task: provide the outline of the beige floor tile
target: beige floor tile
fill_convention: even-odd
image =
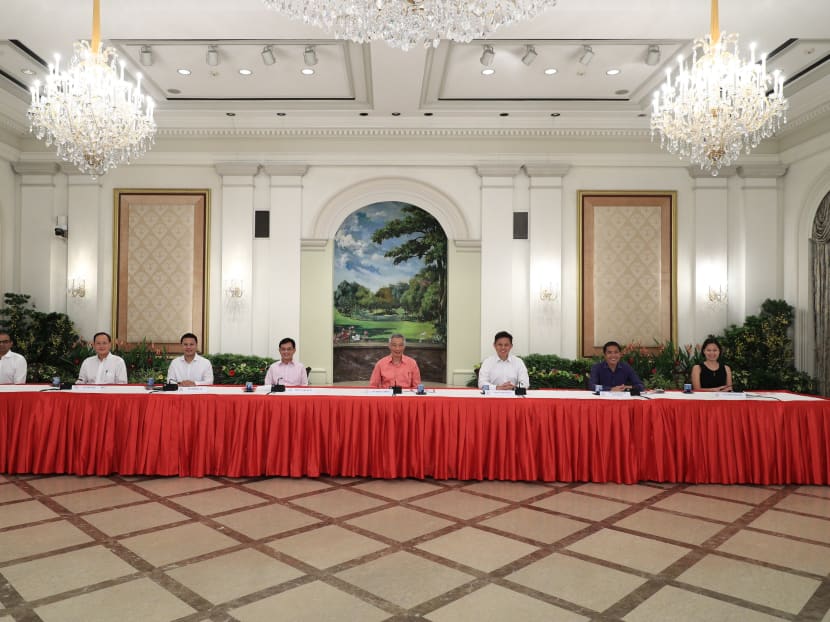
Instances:
[[[435,516],[407,508],[397,506],[355,518],[346,522],[350,524],[401,542],[439,530],[455,523]]]
[[[339,578],[403,607],[410,608],[429,600],[472,580],[472,576],[422,558],[406,552],[396,552],[337,574]]]
[[[700,544],[709,539],[724,528],[723,524],[710,522],[705,520],[686,517],[667,512],[658,511],[647,508],[618,521],[614,525],[628,529],[690,544]]]
[[[44,622],[111,622],[115,619],[119,622],[167,622],[195,612],[192,608],[149,579],[145,578],[88,593],[62,601],[40,607],[35,610]]]
[[[380,622],[389,618],[390,614],[363,601],[319,581],[316,581],[230,611],[231,615],[242,622],[276,622],[280,620],[295,622]],[[274,612],[281,612],[281,617],[277,618]]]
[[[713,555],[708,555],[678,577],[679,581],[760,604],[796,615],[820,585],[820,581],[803,577],[757,565]]]
[[[830,572],[830,555],[826,546],[804,543],[782,537],[774,536],[744,530],[739,532],[720,546],[718,550],[753,559],[764,561],[784,567],[797,569],[823,576]]]
[[[634,569],[656,574],[689,553],[691,549],[662,542],[648,538],[629,534],[610,529],[603,529],[566,547],[569,550],[601,559]]]
[[[155,566],[162,566],[173,562],[180,561],[233,546],[238,542],[210,528],[200,524],[187,524],[123,539],[121,543],[147,561]]]
[[[70,511],[76,513],[81,513],[99,509],[115,507],[149,500],[147,497],[128,488],[119,486],[117,487],[108,487],[62,495],[55,497],[55,500]]]
[[[823,517],[830,520],[830,498],[826,499],[807,495],[792,494],[782,500],[774,506],[777,509],[786,510]]]
[[[539,548],[512,539],[487,532],[471,527],[465,527],[421,544],[415,547],[433,554],[485,572],[490,572],[534,552]]]
[[[64,475],[60,476],[50,476],[42,478],[30,479],[27,482],[34,488],[45,494],[52,495],[113,485],[113,481],[107,478],[99,477],[85,477],[69,475]]]
[[[269,543],[270,547],[300,560],[318,568],[328,568],[380,550],[388,547],[384,543],[360,535],[338,526],[330,525],[285,538],[279,539]]]
[[[326,490],[333,488],[330,484],[316,479],[300,478],[286,478],[274,477],[244,484],[244,487],[281,499],[316,491]]]
[[[385,501],[343,489],[334,490],[292,500],[292,503],[330,517],[339,517],[384,505]]]
[[[319,522],[317,519],[287,507],[277,504],[242,511],[215,518],[216,521],[236,531],[254,539],[259,539]]]
[[[44,523],[44,524],[13,529],[0,533],[0,562],[26,557],[90,542],[93,540],[84,533],[66,521]]]
[[[483,521],[479,524],[512,534],[549,544],[557,541],[591,525],[580,521],[527,508],[519,508]]]
[[[31,601],[135,573],[136,569],[102,546],[96,546],[5,567],[2,571],[4,576],[25,600]]]
[[[85,520],[108,535],[112,536],[125,534],[186,520],[190,520],[189,517],[159,503],[152,502],[96,513],[84,515]]]
[[[199,492],[178,497],[172,500],[177,504],[203,515],[210,515],[234,509],[266,503],[267,501],[261,497],[233,488],[222,488],[203,492]]]
[[[830,499],[830,486],[801,486],[797,488],[796,487],[795,492],[805,494],[822,497],[825,498]]]
[[[463,519],[468,519],[488,513],[505,506],[505,503],[473,495],[457,490],[452,490],[411,502],[412,504],[421,507],[446,515]]]
[[[601,499],[595,497],[565,491],[532,504],[537,507],[592,520],[602,520],[612,515],[629,508],[627,504]]]
[[[490,584],[428,614],[425,618],[433,622],[503,622],[507,620],[514,620],[518,622],[577,622],[589,619],[575,613],[499,586]]]
[[[200,478],[180,477],[175,476],[171,477],[163,477],[140,482],[136,482],[136,485],[149,491],[157,495],[166,497],[201,490],[218,487],[224,485],[209,478]]]
[[[0,529],[18,525],[56,518],[59,516],[40,502],[35,500],[0,505]]]
[[[666,586],[622,618],[627,622],[666,622],[670,620],[690,622],[781,622],[782,618],[771,616],[722,601],[685,591],[671,586]],[[671,617],[667,617],[667,612],[671,612]]]
[[[685,491],[720,498],[732,501],[756,504],[761,503],[776,493],[776,490],[754,486],[702,484],[698,485],[688,486]]]
[[[610,498],[629,503],[638,503],[665,492],[664,490],[650,486],[640,485],[636,484],[632,485],[611,483],[586,483],[575,488],[575,490]]]
[[[470,492],[475,492],[485,494],[509,501],[516,502],[522,501],[543,494],[547,494],[553,492],[550,487],[539,484],[524,482],[500,481],[482,481],[464,487],[463,490]]]
[[[167,571],[167,574],[214,604],[218,604],[286,582],[302,576],[302,572],[260,552],[248,549],[218,556],[210,559]]]
[[[419,480],[405,479],[407,480],[373,480],[354,486],[355,489],[363,490],[395,500],[400,500],[444,489],[442,486]]]
[[[29,494],[15,485],[10,483],[0,485],[0,503],[4,503],[32,498]]]
[[[675,511],[695,516],[728,522],[733,522],[747,512],[751,510],[751,506],[713,498],[681,493],[677,493],[666,499],[656,502],[653,507]]]
[[[504,578],[533,589],[600,612],[604,610],[643,584],[645,580],[640,577],[560,554],[552,554]]]
[[[773,509],[764,513],[751,523],[751,527],[794,536],[801,538],[823,542],[830,544],[830,521],[822,518],[803,516],[788,512],[778,511]]]

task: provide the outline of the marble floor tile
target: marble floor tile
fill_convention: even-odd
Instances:
[[[31,499],[31,495],[22,489],[12,483],[0,484],[0,503],[5,503],[13,501],[17,501],[27,499]]]
[[[30,500],[0,505],[0,529],[30,523],[34,523],[46,520],[58,518],[59,515],[54,512],[37,500]]]
[[[300,498],[293,499],[292,503],[330,517],[340,517],[383,505],[387,502],[345,489],[338,489]]]
[[[486,514],[506,506],[504,502],[494,500],[474,495],[458,490],[451,490],[436,495],[413,501],[412,505],[424,508],[452,517],[463,519],[469,519]]]
[[[187,493],[221,486],[223,485],[209,478],[203,478],[177,477],[165,477],[136,482],[135,485],[140,487],[154,494],[165,497]]]
[[[535,509],[521,507],[480,522],[480,525],[490,527],[511,534],[548,544],[556,542],[591,525],[591,523],[577,520],[561,516],[548,514]]]
[[[737,486],[706,484],[699,484],[686,486],[686,492],[716,497],[731,501],[741,502],[755,504],[760,504],[776,493],[776,490],[769,488],[749,486]]]
[[[633,485],[610,483],[584,483],[573,489],[579,491],[630,503],[636,503],[644,501],[664,492],[662,489],[651,486],[643,485]]]
[[[404,507],[399,506],[371,513],[346,521],[350,524],[400,542],[406,541],[442,529],[456,523],[426,513]]]
[[[107,486],[113,486],[114,482],[108,478],[87,476],[60,475],[62,476],[46,476],[37,478],[27,479],[27,483],[37,490],[44,494],[51,495],[57,495],[61,493],[78,491]]]
[[[724,529],[724,525],[701,519],[691,518],[671,513],[645,508],[614,523],[615,526],[690,544],[701,544]]]
[[[432,492],[443,490],[444,487],[436,484],[419,480],[406,479],[404,480],[371,480],[354,486],[353,489],[366,491],[398,501]]]
[[[0,563],[16,559],[27,557],[91,542],[92,538],[66,521],[63,520],[36,525],[16,528],[0,532]]]
[[[221,488],[210,490],[177,497],[173,500],[176,504],[203,515],[209,515],[224,512],[230,510],[267,503],[264,498],[233,488]]]
[[[335,525],[328,525],[292,536],[283,538],[270,542],[268,546],[318,568],[328,568],[387,548],[386,544],[353,532]]]
[[[124,487],[107,487],[61,495],[54,499],[72,513],[81,513],[106,508],[111,508],[119,506],[148,501],[148,497]]]
[[[522,501],[543,494],[551,494],[553,491],[550,487],[539,484],[524,482],[500,481],[484,481],[478,482],[466,486],[462,489],[467,492],[474,492],[488,495],[508,501],[515,502]]]
[[[465,527],[418,545],[416,548],[479,570],[490,572],[507,564],[537,551],[537,547],[472,527]]]
[[[798,493],[822,497],[825,498],[830,499],[830,486],[799,486],[794,491]]]
[[[758,533],[753,533],[745,530],[737,533],[721,545],[717,550],[790,568],[822,576],[830,573],[830,550],[827,546],[800,542],[787,538]]]
[[[627,622],[665,622],[671,619],[687,622],[781,622],[782,618],[754,611],[737,605],[679,589],[672,586],[665,586],[622,618]]]
[[[830,521],[826,519],[796,514],[771,509],[765,512],[749,525],[751,527],[816,541],[830,544]]]
[[[601,520],[631,507],[627,504],[614,501],[605,500],[590,496],[566,491],[557,494],[532,504],[534,506],[578,517],[596,521]]]
[[[689,553],[691,549],[658,541],[653,539],[621,532],[613,529],[602,529],[570,545],[565,549],[634,569],[654,574],[659,572]]]
[[[260,539],[280,533],[318,523],[318,519],[293,509],[277,504],[274,504],[240,511],[218,517],[213,520],[253,539]]]
[[[753,506],[707,497],[683,493],[679,493],[656,502],[652,507],[670,510],[694,516],[729,522],[736,520],[751,510]]]
[[[496,585],[488,585],[483,588],[466,595],[426,615],[426,619],[432,622],[504,622],[510,620],[518,622],[577,622],[590,620],[588,618],[553,605]]]
[[[780,501],[774,506],[776,509],[785,510],[818,516],[826,519],[830,519],[830,498],[822,498],[808,495],[794,494],[787,497]],[[830,521],[827,525],[830,526]]]
[[[305,478],[288,478],[274,477],[251,482],[243,484],[243,488],[248,488],[271,496],[279,499],[283,499],[307,493],[325,490],[332,489],[331,485],[321,480]]]
[[[116,509],[84,515],[84,520],[109,535],[114,536],[131,533],[178,522],[191,520],[189,517],[166,506],[155,502],[150,502]]]
[[[161,566],[210,553],[215,551],[234,546],[238,542],[202,524],[187,524],[127,538],[120,541],[122,545],[134,552],[154,566]]]

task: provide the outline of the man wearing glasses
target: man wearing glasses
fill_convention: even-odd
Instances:
[[[27,364],[25,358],[21,355],[12,351],[13,341],[8,333],[0,331],[0,384],[26,384]]]

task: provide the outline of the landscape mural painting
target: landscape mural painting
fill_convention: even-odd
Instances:
[[[446,382],[447,272],[447,237],[437,220],[427,212],[411,204],[399,202],[381,202],[363,207],[347,216],[335,236],[334,259],[334,280],[333,373],[335,382],[368,382],[376,360],[389,354],[387,344],[391,334],[401,333],[406,339],[406,354],[417,360],[424,382]]]

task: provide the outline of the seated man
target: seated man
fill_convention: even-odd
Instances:
[[[307,371],[305,367],[302,363],[293,360],[296,349],[296,344],[294,340],[286,337],[281,340],[278,345],[281,360],[272,364],[267,371],[264,384],[269,385],[305,386],[309,384],[308,379]]]
[[[382,358],[375,364],[370,380],[370,386],[374,388],[388,388],[394,386],[398,386],[404,389],[415,389],[421,382],[420,372],[416,361],[403,354],[405,347],[405,338],[400,334],[393,334],[389,339],[388,344],[390,355]]]
[[[589,385],[590,390],[600,384],[604,390],[623,391],[632,389],[643,390],[644,385],[633,368],[621,359],[621,346],[615,341],[609,341],[603,345],[604,361],[595,364],[591,367]]]
[[[183,355],[173,359],[169,365],[167,382],[183,386],[212,385],[214,380],[212,366],[209,360],[196,353],[198,342],[196,335],[192,333],[185,333],[180,340],[182,347]]]
[[[8,332],[0,331],[0,384],[25,384],[27,372],[27,362],[23,356],[10,350],[14,344]]]
[[[511,390],[517,387],[529,388],[529,377],[525,364],[519,357],[509,355],[513,345],[513,339],[511,334],[505,331],[496,332],[493,345],[496,353],[485,359],[482,363],[478,377],[478,385],[480,389],[486,385],[493,389],[502,390]]]
[[[111,353],[111,336],[105,332],[97,332],[93,338],[93,345],[96,355],[84,360],[81,366],[77,383],[82,384],[127,384],[128,380],[126,366],[124,360],[120,357]]]

